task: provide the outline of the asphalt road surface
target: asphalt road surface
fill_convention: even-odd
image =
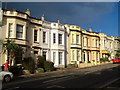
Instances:
[[[44,78],[38,78],[34,79],[19,83],[18,81],[18,83],[6,84],[3,85],[3,90],[8,90],[23,89],[27,88],[28,89],[33,89],[37,88],[35,89],[42,88],[94,88],[99,89],[100,87],[100,89],[104,88],[107,84],[116,79],[120,78],[120,65],[116,66],[118,65],[112,65],[111,63],[111,67],[109,67],[105,68],[105,67],[101,69],[100,68],[98,69],[90,69],[82,71],[79,70],[75,72],[63,73],[62,73],[58,75],[54,75],[50,77]]]

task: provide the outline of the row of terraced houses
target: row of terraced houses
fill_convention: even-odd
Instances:
[[[116,52],[119,48],[119,38],[117,37],[108,36],[104,33],[99,33],[93,32],[91,27],[89,30],[85,30],[80,27],[75,25],[61,24],[59,19],[57,22],[52,22],[46,21],[44,15],[40,18],[42,19],[31,17],[30,14],[30,10],[27,9],[26,12],[21,12],[14,9],[15,10],[9,10],[1,9],[2,21],[0,28],[0,39],[4,40],[11,39],[15,40],[15,43],[23,47],[25,52],[24,54],[20,56],[18,54],[18,57],[22,57],[22,58],[31,56],[35,58],[39,55],[44,56],[45,56],[47,61],[51,61],[54,62],[54,66],[57,67],[65,67],[69,64],[72,64],[77,63],[79,66],[83,64],[85,65],[89,63],[91,63],[91,65],[96,65],[100,64],[100,58],[104,57],[108,57],[109,59],[110,60],[115,57]],[[1,66],[8,58],[7,54],[0,53],[0,62]],[[2,47],[0,47],[0,52],[2,52]],[[19,64],[19,60],[15,63]]]

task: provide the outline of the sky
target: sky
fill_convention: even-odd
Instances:
[[[60,23],[65,24],[75,25],[79,26],[83,29],[84,29],[88,31],[90,27],[91,28],[93,29],[93,32],[99,32],[107,34],[109,36],[118,36],[118,2],[7,2],[7,5],[6,3],[2,3],[2,7],[7,9],[10,10],[15,9],[19,11],[24,12],[28,9],[31,11],[31,15],[32,17],[41,18],[41,17],[44,13],[45,17],[45,20],[48,21],[53,22],[57,22],[58,18],[60,21]]]

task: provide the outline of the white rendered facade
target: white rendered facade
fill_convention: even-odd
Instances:
[[[48,61],[49,61],[53,62],[55,67],[65,67],[67,63],[67,57],[66,59],[67,55],[67,50],[66,46],[67,48],[66,42],[67,44],[67,33],[65,28],[64,25],[63,25],[58,22],[59,23],[53,23],[55,22],[51,23],[46,21],[43,21],[41,32],[41,38],[44,40],[41,40],[41,45],[42,49],[41,53],[42,51],[42,55],[43,57],[45,53],[46,59]]]

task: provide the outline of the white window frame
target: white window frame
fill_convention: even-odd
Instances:
[[[72,34],[72,43],[74,43],[74,34]]]

